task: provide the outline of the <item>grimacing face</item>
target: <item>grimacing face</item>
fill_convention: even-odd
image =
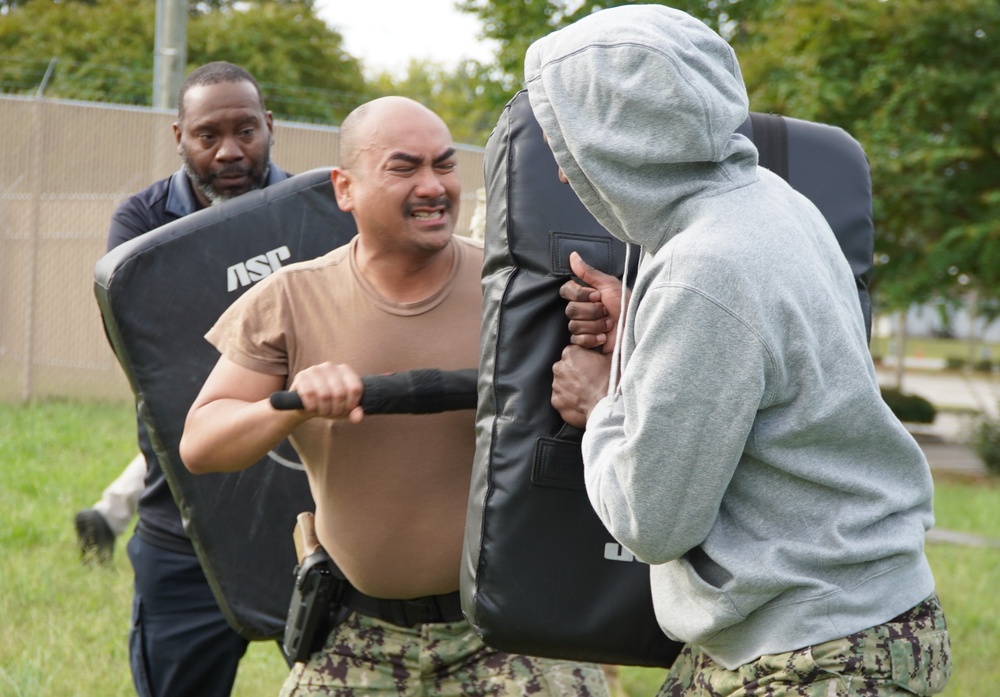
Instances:
[[[185,95],[183,121],[173,124],[177,149],[198,198],[203,206],[213,205],[263,187],[267,179],[273,135],[272,115],[262,109],[257,90],[251,82],[240,81],[192,86]]]
[[[372,243],[386,248],[405,249],[422,254],[431,254],[447,246],[454,231],[461,194],[455,149],[446,125],[436,115],[422,107],[404,102],[383,105],[377,117],[371,117],[356,158],[345,174],[334,180],[341,208],[355,214],[361,232]]]

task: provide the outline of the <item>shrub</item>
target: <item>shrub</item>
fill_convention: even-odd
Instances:
[[[949,370],[960,370],[964,368],[966,364],[966,360],[961,357],[946,357],[946,368]]]
[[[973,445],[977,453],[983,461],[986,468],[992,474],[1000,476],[1000,420],[985,415],[980,421],[974,433]]]
[[[901,421],[915,423],[932,423],[936,416],[936,408],[926,399],[917,395],[906,394],[895,388],[881,388],[882,397],[895,415]]]

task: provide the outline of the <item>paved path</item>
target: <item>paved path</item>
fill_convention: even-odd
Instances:
[[[933,528],[925,534],[927,542],[933,542],[983,548],[990,548],[1000,550],[1000,540],[988,538],[977,535],[966,533],[944,530],[937,528]]]
[[[969,446],[957,443],[940,442],[936,443],[921,442],[919,438],[917,438],[933,473],[963,474],[974,476],[986,476],[986,470],[978,454]]]
[[[997,416],[1000,397],[1000,376],[989,373],[972,373],[968,374],[952,371],[906,371],[903,380],[903,392],[919,395],[927,399],[940,409],[948,410],[969,409],[987,412]],[[895,386],[895,373],[888,369],[878,369],[879,384]]]
[[[1000,377],[991,374],[923,371],[906,371],[903,380],[903,392],[925,397],[939,409],[935,422],[929,425],[908,425],[923,449],[933,471],[985,476],[986,472],[981,460],[972,448],[967,445],[978,413],[1000,414]],[[895,385],[894,371],[880,369],[877,374],[882,385]]]
[[[967,445],[978,413],[987,413],[997,417],[1000,412],[1000,376],[994,374],[923,371],[908,371],[904,374],[902,390],[906,393],[922,396],[939,409],[933,425],[907,424],[923,450],[933,473],[937,476],[979,479],[988,476],[982,461],[972,447]],[[965,533],[934,528],[927,533],[927,542],[958,545],[1000,550],[1000,540]],[[878,370],[880,385],[895,386],[895,374],[892,370]]]

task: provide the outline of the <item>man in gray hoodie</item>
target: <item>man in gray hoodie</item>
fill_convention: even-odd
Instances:
[[[554,368],[553,405],[569,423],[586,427],[583,445],[587,491],[594,508],[615,538],[649,566],[655,613],[665,634],[686,644],[660,695],[846,695],[933,694],[943,689],[950,674],[950,644],[923,543],[933,521],[931,476],[922,452],[880,397],[853,275],[826,220],[811,203],[774,174],[758,166],[755,145],[735,131],[748,114],[748,100],[736,57],[726,41],[685,12],[646,4],[603,10],[532,44],[524,66],[531,105],[557,161],[561,176],[611,235],[641,248],[642,259],[630,298],[621,303],[621,284],[572,255],[570,264],[584,285],[569,281],[563,288],[573,339]]]

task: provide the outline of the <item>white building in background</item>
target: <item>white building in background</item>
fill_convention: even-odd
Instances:
[[[964,307],[948,309],[949,325],[946,329],[940,310],[936,303],[910,307],[906,317],[906,336],[923,338],[949,336],[956,339],[968,339],[970,335],[970,324],[977,339],[991,343],[1000,343],[1000,319],[991,322],[987,325],[983,317],[977,317],[974,323],[970,323],[970,315]],[[891,337],[895,332],[897,317],[896,313],[876,315],[872,335],[885,338]]]

